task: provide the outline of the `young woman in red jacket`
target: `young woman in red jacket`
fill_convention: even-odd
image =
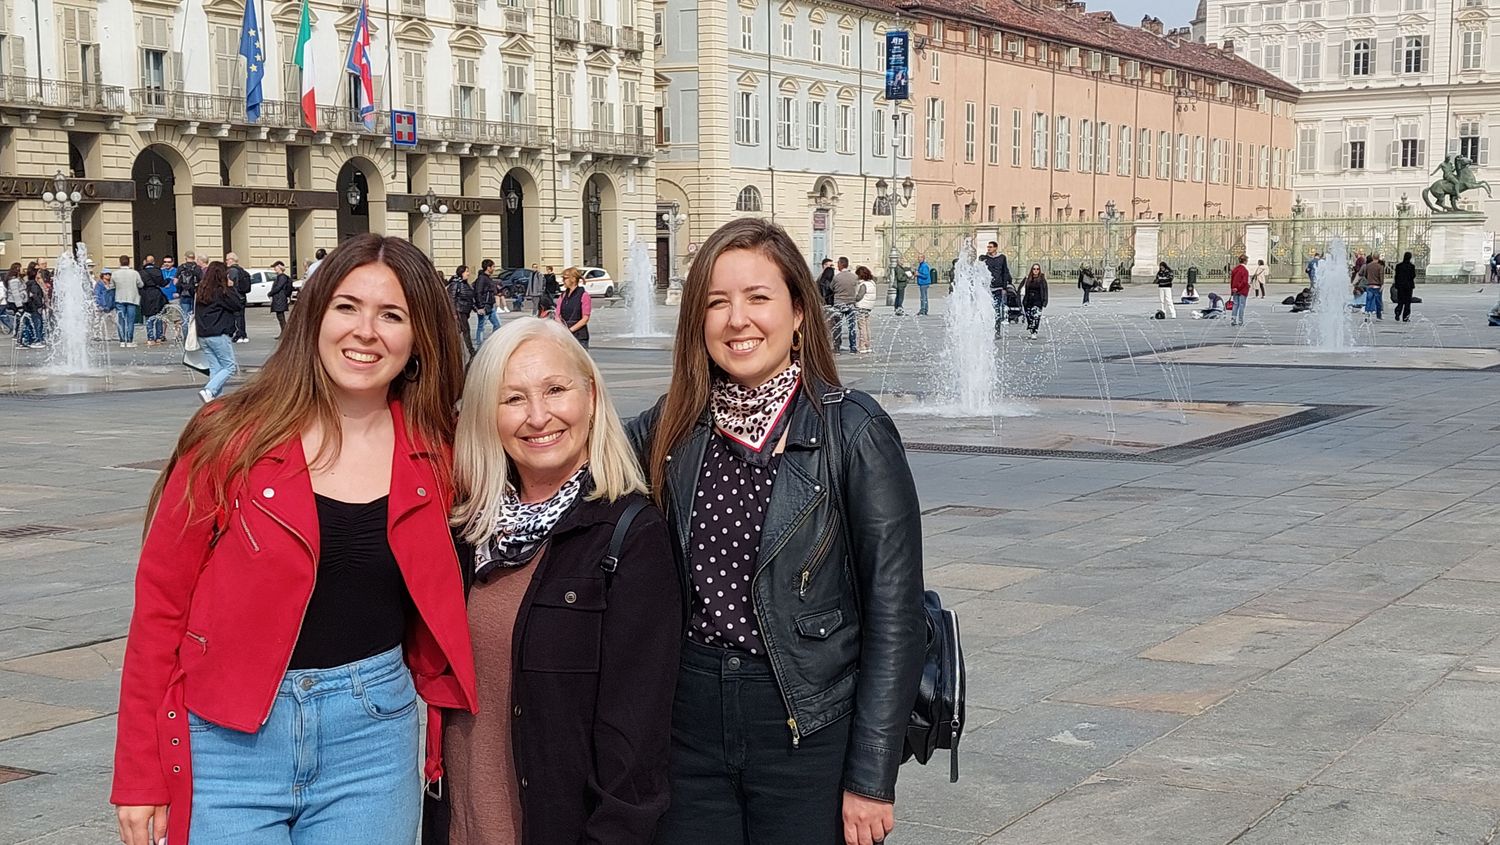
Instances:
[[[368,235],[349,240],[326,259],[302,293],[282,341],[261,372],[242,389],[208,404],[189,422],[151,498],[123,673],[112,797],[125,845],[190,842],[205,843],[409,843],[416,838],[420,804],[418,695],[430,706],[474,710],[474,674],[460,572],[447,528],[454,412],[463,377],[460,341],[440,277],[429,260],[406,240]],[[428,780],[442,774],[435,754],[425,764]]]

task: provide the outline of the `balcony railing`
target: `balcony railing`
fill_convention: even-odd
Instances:
[[[166,119],[231,124],[246,124],[243,97],[223,96],[157,88],[138,88],[132,90],[131,97],[137,114]]]
[[[402,16],[418,18],[427,18],[427,13],[426,4],[425,0],[401,0],[400,8]]]
[[[71,112],[88,112],[106,114],[124,114],[129,108],[129,102],[124,89],[120,87],[9,75],[2,75],[0,79],[0,105],[15,106]]]
[[[602,23],[590,21],[585,25],[585,35],[586,43],[592,46],[607,49],[614,46],[613,35],[613,28]]]
[[[578,43],[580,39],[580,22],[575,18],[554,17],[554,31],[556,40],[563,42]]]
[[[466,118],[434,118],[428,122],[438,136],[445,140],[458,142],[538,149],[543,146],[541,129],[533,124],[510,123]]]
[[[633,52],[638,53],[643,52],[644,46],[644,35],[641,31],[631,28],[622,28],[619,32],[619,48],[627,52]]]
[[[455,23],[462,26],[478,26],[478,5],[477,0],[454,0]]]
[[[513,34],[526,34],[528,30],[528,13],[526,9],[506,7],[504,11],[502,28],[505,32]]]
[[[650,136],[589,130],[573,130],[570,137],[571,149],[577,151],[605,155],[636,157],[650,157],[654,152],[654,145]]]

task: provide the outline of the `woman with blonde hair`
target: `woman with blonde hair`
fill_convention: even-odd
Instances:
[[[431,792],[425,841],[458,845],[548,845],[589,842],[629,845],[650,843],[667,804],[667,755],[683,615],[682,594],[666,522],[645,495],[646,484],[595,363],[558,321],[527,317],[510,321],[481,347],[469,370],[455,445],[456,503],[451,521],[460,535],[459,556],[469,594],[468,618],[477,658],[479,713],[444,712],[437,732],[446,755],[446,789]]]
[[[127,845],[171,843],[289,843],[344,842],[409,845],[417,835],[421,801],[418,702],[471,711],[475,705],[474,673],[460,575],[447,524],[455,407],[463,372],[456,324],[436,270],[421,251],[404,239],[362,234],[335,249],[304,288],[285,335],[260,372],[235,394],[212,399],[189,421],[151,495],[121,684],[113,791],[121,839]],[[442,771],[430,742],[425,772],[430,780]]]
[[[582,271],[575,267],[567,267],[562,274],[564,286],[555,304],[555,316],[570,332],[572,336],[586,350],[589,345],[589,331],[587,327],[591,316],[591,297],[582,285]]]
[[[674,707],[671,768],[672,801],[656,845],[786,843],[866,845],[884,840],[893,827],[896,778],[925,650],[919,505],[905,454],[893,421],[870,396],[840,387],[830,335],[808,264],[786,230],[760,218],[740,218],[716,230],[697,252],[684,287],[669,391],[629,428],[657,501],[667,512],[690,610]]]

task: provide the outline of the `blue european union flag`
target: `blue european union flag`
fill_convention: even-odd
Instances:
[[[258,121],[263,100],[262,83],[264,76],[264,52],[262,36],[257,17],[255,0],[246,0],[239,53],[246,61],[245,110],[248,121]]]

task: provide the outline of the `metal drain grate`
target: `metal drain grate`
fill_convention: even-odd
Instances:
[[[1010,509],[963,505],[942,505],[922,511],[922,515],[927,516],[941,515],[946,516],[961,516],[981,518],[1001,515],[1011,513]]]
[[[48,536],[72,531],[73,528],[40,524],[29,524],[0,529],[0,539],[17,539]]]

